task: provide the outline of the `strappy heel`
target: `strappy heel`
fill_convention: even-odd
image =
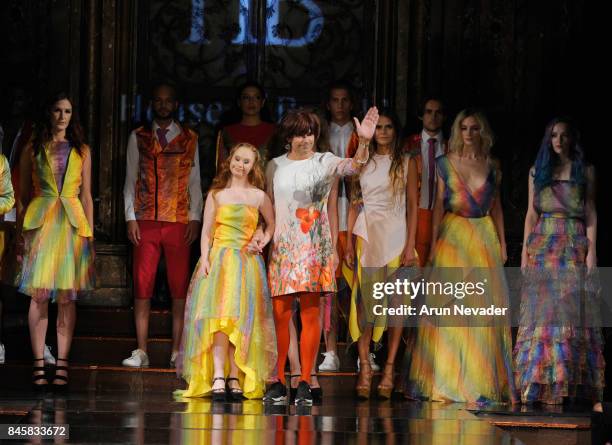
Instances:
[[[48,380],[45,371],[44,362],[44,358],[39,358],[37,359],[33,359],[34,363],[39,362],[43,362],[43,366],[33,366],[32,371],[32,380],[31,384],[33,389],[38,392],[41,392],[46,390],[48,386]],[[37,382],[44,380],[44,383],[37,383]]]
[[[214,389],[212,391],[212,400],[218,402],[227,400],[226,399],[226,387],[225,384],[222,388]],[[220,380],[224,381],[224,384],[226,379],[223,377],[215,377],[217,378],[213,378],[212,384],[214,385],[215,381]]]
[[[55,367],[55,374],[53,378],[53,382],[52,384],[54,391],[59,392],[65,392],[68,387],[69,380],[67,375],[58,375],[56,371],[64,371],[68,374],[68,359],[58,358],[57,357],[56,362],[57,363],[61,361],[65,363],[65,366],[57,365]],[[56,379],[65,383],[60,384],[56,383]]]
[[[391,382],[391,385],[387,385],[379,384],[377,388],[378,396],[384,399],[390,399],[394,386]],[[384,367],[383,374],[381,381],[388,377],[389,377],[392,383],[393,382],[394,364],[387,362]]]
[[[360,367],[356,389],[357,398],[367,400],[370,396],[371,388],[372,370],[369,361],[365,361],[360,363]]]
[[[239,379],[234,377],[228,377],[226,380],[226,390],[229,397],[231,399],[235,401],[239,401],[243,400],[244,396],[243,394],[243,390],[239,388],[232,388],[228,385],[230,381],[235,381],[239,383]]]

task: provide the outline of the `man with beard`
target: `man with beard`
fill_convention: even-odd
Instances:
[[[190,273],[190,245],[198,238],[203,205],[200,178],[197,137],[193,131],[182,126],[174,117],[178,107],[176,88],[163,82],[152,89],[151,106],[154,118],[152,123],[138,128],[131,133],[128,141],[126,179],[124,190],[125,212],[128,238],[133,245],[134,310],[138,347],[131,356],[122,362],[125,367],[145,367],[149,365],[147,345],[150,302],[154,289],[156,272],[162,251],[166,260],[168,283],[172,298],[173,328],[173,340],[170,366],[174,368],[182,333],[184,308]]]

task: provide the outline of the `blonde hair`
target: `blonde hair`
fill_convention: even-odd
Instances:
[[[453,123],[449,143],[449,151],[462,155],[464,145],[461,133],[461,126],[464,120],[472,116],[478,123],[480,127],[481,147],[481,151],[484,156],[489,156],[491,148],[494,142],[494,135],[490,125],[485,115],[482,111],[470,109],[464,109],[458,114]]]
[[[213,180],[212,184],[208,192],[213,194],[213,196],[220,191],[227,187],[231,178],[230,163],[236,151],[240,148],[246,148],[253,152],[255,156],[253,166],[248,175],[248,182],[252,185],[262,190],[265,188],[265,177],[262,166],[260,153],[256,147],[248,143],[238,143],[232,147],[228,156],[222,163],[219,171]]]

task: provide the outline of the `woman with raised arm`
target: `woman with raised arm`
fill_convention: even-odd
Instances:
[[[409,163],[401,142],[399,120],[393,111],[382,109],[370,148],[369,161],[351,187],[351,214],[356,211],[357,217],[351,231],[356,237],[356,249],[353,245],[352,236],[347,236],[345,262],[352,268],[356,262],[356,269],[352,275],[347,274],[347,281],[351,287],[351,300],[349,324],[351,338],[358,343],[360,366],[356,390],[358,398],[369,399],[372,373],[369,357],[370,341],[379,342],[385,329],[388,329],[388,352],[382,378],[377,390],[378,396],[389,399],[393,388],[394,364],[403,329],[403,317],[385,315],[378,307],[399,306],[399,298],[378,300],[361,292],[367,287],[366,283],[374,280],[383,282],[402,266],[413,266],[417,264],[414,233],[410,238],[410,228],[416,225],[416,184],[410,189],[408,180]]]
[[[317,152],[317,145],[320,134],[320,121],[315,113],[304,110],[292,110],[284,117],[280,125],[279,137],[284,143],[288,153],[270,161],[267,168],[268,192],[274,203],[276,224],[270,256],[268,273],[273,303],[273,308],[278,346],[278,381],[269,388],[263,400],[274,402],[286,401],[286,391],[284,369],[289,345],[289,322],[291,318],[294,299],[299,299],[302,328],[300,343],[301,378],[298,386],[295,400],[295,404],[312,404],[311,381],[311,372],[320,341],[319,301],[322,294],[336,291],[334,272],[337,264],[327,212],[327,200],[336,177],[357,174],[368,159],[367,146],[373,135],[378,118],[377,108],[371,108],[361,123],[355,118],[356,129],[360,137],[360,144],[354,158],[340,158],[329,152]]]

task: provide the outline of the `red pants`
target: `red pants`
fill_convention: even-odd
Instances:
[[[186,244],[184,238],[187,225],[182,223],[178,223],[151,221],[137,221],[139,226],[141,239],[139,245],[133,247],[133,270],[135,298],[148,299],[152,297],[158,264],[163,250],[166,261],[168,283],[172,298],[185,299],[189,283],[190,265],[190,246]]]
[[[419,257],[419,263],[421,267],[424,267],[428,259],[432,242],[432,219],[433,211],[426,209],[418,208],[417,215],[417,226],[415,246]]]

